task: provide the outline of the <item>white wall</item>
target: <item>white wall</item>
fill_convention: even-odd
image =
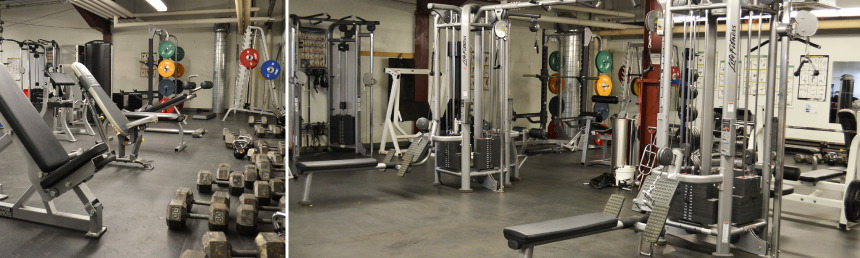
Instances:
[[[80,15],[71,4],[48,5],[0,10],[0,18],[5,21],[3,37],[17,40],[32,39],[56,40],[61,46],[61,63],[68,64],[74,61],[74,45],[81,45],[89,41],[102,39],[101,33],[89,27]],[[137,90],[147,90],[147,78],[140,76],[140,53],[148,51],[148,28],[144,27],[112,28],[114,50],[113,92]],[[186,57],[180,62],[186,67],[185,78],[192,74],[200,74],[194,81],[212,80],[214,57],[214,25],[186,25],[184,26],[157,26],[180,38],[179,44],[186,51]],[[232,23],[227,58],[227,80],[225,92],[225,106],[229,107],[232,103],[237,65],[237,42],[241,42],[241,35],[236,32],[236,24]],[[233,8],[231,1],[184,0],[167,0],[168,11],[226,8]],[[187,103],[184,107],[211,109],[212,90],[199,91],[197,98]],[[270,51],[273,59],[282,41],[284,24],[275,22],[271,31]],[[116,2],[135,14],[156,11],[144,1],[122,0]],[[7,58],[17,58],[19,54],[17,43],[6,41],[2,45],[4,52],[0,54],[0,60],[6,62]],[[256,93],[258,106],[263,100],[262,81],[255,73],[250,77],[259,82]],[[268,6],[268,1],[257,1],[261,9],[256,16],[265,16]],[[277,1],[273,16],[283,16],[283,1]],[[163,18],[147,18],[150,20],[195,18],[199,16],[174,17]],[[220,15],[224,17],[236,17],[234,13]],[[279,85],[283,85],[283,79],[274,81]],[[284,52],[279,62],[283,63]],[[15,24],[27,20],[26,24]],[[157,82],[153,83],[157,90]],[[36,17],[51,15],[43,18]]]

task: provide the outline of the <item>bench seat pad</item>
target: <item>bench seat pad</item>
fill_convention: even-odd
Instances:
[[[807,172],[801,174],[799,178],[800,181],[809,182],[816,182],[833,178],[841,176],[846,174],[847,172],[828,169],[821,169]]]
[[[65,178],[73,173],[98,156],[108,151],[109,149],[107,144],[103,142],[99,142],[81,154],[72,159],[67,163],[52,171],[40,180],[40,186],[43,188],[49,188],[60,182]]]
[[[618,219],[614,216],[602,213],[592,213],[577,216],[557,219],[534,223],[508,227],[503,230],[505,238],[509,240],[508,245],[513,249],[520,249],[526,247],[559,241],[612,229],[618,225]]]
[[[307,172],[311,172],[327,170],[346,169],[353,168],[356,170],[371,168],[375,168],[379,164],[377,160],[373,158],[361,158],[357,159],[330,160],[322,161],[315,161],[297,162],[296,165],[300,175]]]
[[[136,120],[148,117],[148,116],[155,115],[158,119],[158,121],[177,122],[181,122],[185,120],[185,115],[178,114],[174,113],[169,113],[147,112],[124,112],[123,114],[128,118],[132,120]]]

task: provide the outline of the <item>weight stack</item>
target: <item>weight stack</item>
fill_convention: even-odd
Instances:
[[[436,151],[436,157],[437,167],[439,167],[455,171],[459,171],[461,167],[461,163],[460,146],[459,142],[436,142],[437,146]]]
[[[496,137],[494,138],[481,138],[477,139],[477,145],[475,150],[474,159],[474,167],[475,171],[499,168],[500,166],[500,143],[501,145],[500,137]]]
[[[719,202],[718,199],[719,191],[716,185],[712,184],[692,184],[681,182],[677,189],[670,205],[669,217],[684,221],[707,225],[717,224]],[[734,180],[734,185],[732,205],[732,222],[738,224],[744,224],[749,223],[761,218],[762,213],[761,182],[761,177],[757,176],[750,177],[736,177]]]
[[[732,208],[732,223],[743,224],[749,223],[761,218],[763,201],[761,195],[761,176],[752,176],[750,177],[736,177],[734,180],[734,184]]]
[[[355,117],[350,115],[341,115],[333,115],[330,120],[331,143],[336,144],[347,145],[351,145],[355,144],[355,137],[354,133],[355,129]]]

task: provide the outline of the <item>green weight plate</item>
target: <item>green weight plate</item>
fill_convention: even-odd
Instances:
[[[552,70],[557,72],[559,69],[560,57],[560,53],[557,51],[555,51],[551,53],[549,57],[548,64],[549,66]]]
[[[612,58],[610,53],[606,51],[600,51],[597,55],[595,59],[595,65],[599,72],[604,73],[606,73],[610,71],[612,67]]]
[[[184,50],[182,47],[176,47],[176,53],[171,58],[171,60],[178,62],[183,60],[185,55]]]
[[[163,57],[164,58],[170,58],[174,55],[176,51],[176,47],[174,43],[170,41],[164,41],[159,44],[158,51],[159,55]]]

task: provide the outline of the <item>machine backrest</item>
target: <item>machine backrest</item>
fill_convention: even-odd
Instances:
[[[78,62],[74,62],[72,65],[72,69],[78,78],[80,87],[87,92],[97,105],[101,111],[105,114],[106,118],[117,133],[124,136],[130,134],[126,126],[129,122],[127,118],[111,99],[88,69],[82,64]]]
[[[50,172],[67,163],[71,159],[44,120],[26,97],[21,89],[4,66],[0,65],[0,113],[8,124],[3,125],[10,127],[42,172]]]
[[[845,142],[846,147],[850,148],[853,140],[856,135],[857,125],[857,119],[856,114],[853,110],[849,109],[840,109],[837,114],[838,118],[844,132]]]

